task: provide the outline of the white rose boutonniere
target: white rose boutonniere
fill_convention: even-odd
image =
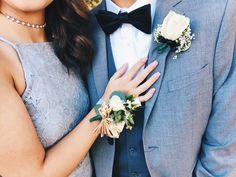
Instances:
[[[191,32],[190,24],[190,20],[189,18],[182,15],[178,14],[173,11],[170,11],[168,15],[164,18],[163,24],[159,25],[154,34],[155,41],[162,44],[158,49],[158,52],[162,52],[167,46],[170,46],[173,50],[174,48],[175,54],[174,59],[178,58],[177,57],[177,54],[185,51],[189,49],[191,45],[195,35]]]

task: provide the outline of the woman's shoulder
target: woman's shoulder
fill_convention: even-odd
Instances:
[[[6,68],[6,70],[10,71],[14,69],[16,66],[18,59],[18,57],[16,51],[9,45],[4,42],[0,41],[0,67],[2,67]]]
[[[17,57],[16,53],[13,48],[8,45],[5,43],[1,41],[0,42],[0,68],[1,74],[2,76],[3,72],[6,74],[10,74],[11,72],[14,68],[15,64],[14,59],[15,61]]]
[[[1,82],[0,87],[4,87],[7,84],[12,84],[13,86],[13,81],[12,68],[15,66],[12,66],[10,56],[7,55],[9,50],[9,46],[6,45],[1,42],[0,43],[0,84]]]
[[[2,41],[0,41],[0,79],[1,79],[14,85],[19,92],[24,89],[24,80],[22,68],[21,64],[18,57],[17,53],[13,47],[9,45]]]

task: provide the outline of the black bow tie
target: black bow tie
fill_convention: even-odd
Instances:
[[[119,13],[118,15],[114,13],[108,11],[100,10],[96,15],[96,17],[100,25],[103,30],[107,35],[111,34],[117,30],[123,23],[127,23],[131,24],[138,29],[147,34],[151,34],[151,6],[152,5],[148,4],[129,13]]]

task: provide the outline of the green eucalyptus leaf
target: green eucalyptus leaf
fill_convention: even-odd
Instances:
[[[130,96],[126,96],[126,100],[128,100],[133,101],[134,97],[133,95],[128,95]]]
[[[102,120],[102,119],[101,115],[99,115],[92,117],[90,120],[90,122],[99,121],[97,120]]]
[[[158,53],[162,53],[168,46],[167,44],[162,44],[158,47],[157,51],[158,49]]]

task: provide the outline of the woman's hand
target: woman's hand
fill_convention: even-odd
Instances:
[[[152,97],[156,90],[153,88],[149,89],[158,79],[160,77],[160,73],[158,72],[153,75],[148,79],[144,82],[144,81],[153,70],[157,67],[158,63],[159,62],[155,61],[146,67],[142,72],[137,75],[137,74],[147,61],[146,57],[142,59],[137,63],[127,72],[128,66],[127,64],[123,65],[113,76],[110,80],[107,86],[104,94],[102,98],[104,101],[108,101],[110,94],[115,91],[120,91],[124,93],[126,95],[134,95],[135,97],[139,97],[140,101],[144,102],[148,101]]]

